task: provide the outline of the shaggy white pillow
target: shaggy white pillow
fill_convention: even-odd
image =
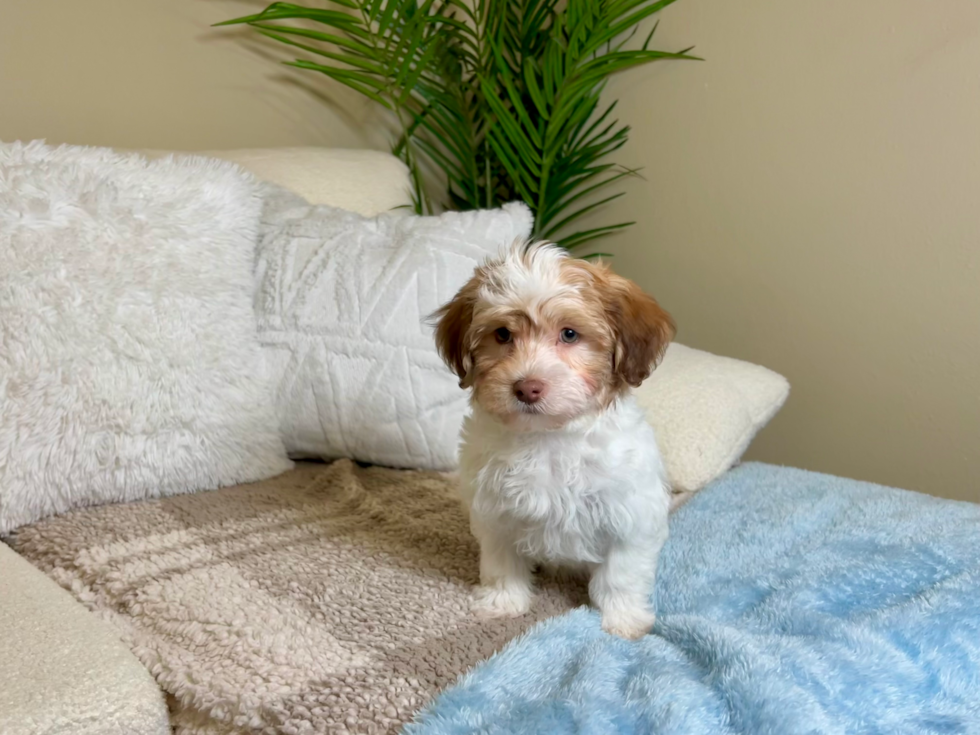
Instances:
[[[270,185],[259,248],[256,308],[261,343],[277,384],[277,406],[286,449],[296,457],[348,458],[394,467],[450,469],[456,466],[459,427],[468,405],[466,394],[439,358],[426,317],[451,298],[471,276],[476,265],[516,239],[529,237],[533,218],[525,204],[514,203],[497,210],[447,213],[436,217],[382,215],[372,218],[325,206],[314,206],[286,191]]]
[[[789,383],[784,377],[764,367],[732,358],[719,356],[675,343],[670,345],[662,362],[653,373],[634,393],[648,420],[654,427],[673,491],[679,493],[696,491],[718,477],[739,460],[758,431],[767,424],[783,405],[789,393]]]
[[[73,507],[175,494],[265,478],[290,468],[280,439],[267,379],[263,373],[252,306],[254,253],[261,203],[257,182],[231,164],[198,158],[154,160],[102,150],[34,144],[0,144],[0,533]]]

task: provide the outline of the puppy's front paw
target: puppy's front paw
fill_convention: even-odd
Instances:
[[[606,611],[602,613],[602,629],[611,634],[629,640],[635,640],[641,638],[650,632],[655,622],[655,614],[651,611],[643,609],[624,609],[626,610]]]
[[[505,587],[501,588],[493,587],[480,587],[475,594],[472,609],[476,616],[489,619],[517,617],[523,615],[530,609],[531,593],[524,589]]]

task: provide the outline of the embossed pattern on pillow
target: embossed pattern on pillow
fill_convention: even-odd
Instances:
[[[277,387],[276,402],[286,450],[296,457],[349,458],[388,466],[448,469],[455,466],[459,426],[467,408],[467,396],[437,356],[426,317],[454,295],[480,261],[516,239],[529,237],[533,219],[525,204],[513,203],[500,209],[417,217],[394,213],[368,218],[327,206],[314,206],[279,188],[269,186],[257,263],[256,313],[266,361]]]

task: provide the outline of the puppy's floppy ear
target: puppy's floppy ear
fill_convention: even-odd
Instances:
[[[607,312],[611,317],[616,338],[613,363],[615,374],[632,387],[637,387],[647,378],[662,358],[676,331],[673,319],[652,297],[644,293],[634,282],[610,273],[610,284],[609,293],[612,297]]]
[[[472,322],[479,284],[478,276],[474,276],[456,295],[451,301],[436,311],[432,318],[436,320],[435,338],[437,350],[442,358],[450,368],[460,379],[460,387],[468,387],[472,382],[470,374],[472,366],[472,358],[469,351],[468,336]]]

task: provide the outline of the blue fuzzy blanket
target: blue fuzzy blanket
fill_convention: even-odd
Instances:
[[[658,621],[652,634],[633,644],[602,633],[597,613],[584,607],[538,626],[440,695],[406,731],[407,735],[517,734],[690,734],[737,733],[781,735],[839,733],[881,734],[980,733],[980,507],[839,478],[761,464],[747,464],[728,473],[675,514],[657,585]]]

